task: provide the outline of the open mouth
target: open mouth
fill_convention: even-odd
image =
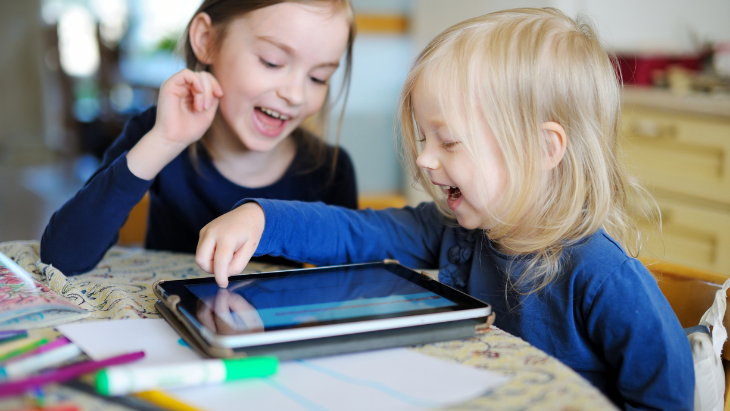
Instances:
[[[264,107],[255,107],[256,114],[258,119],[264,127],[271,129],[279,129],[290,117],[286,115],[282,114],[277,111]]]
[[[441,188],[444,192],[449,200],[455,200],[461,197],[461,192],[459,188],[458,187],[448,186],[441,186]]]

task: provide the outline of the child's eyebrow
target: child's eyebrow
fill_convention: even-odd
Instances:
[[[443,120],[430,118],[426,116],[419,116],[417,113],[414,118],[416,119],[416,123],[423,124],[427,127],[431,129],[437,130],[442,127],[446,126],[446,124]]]
[[[295,52],[291,47],[286,44],[279,41],[269,36],[257,36],[256,39],[264,41],[284,51],[285,53],[293,55],[295,54]]]
[[[295,56],[296,52],[293,48],[288,45],[277,40],[269,36],[257,36],[256,39],[266,42],[280,49],[290,56]],[[317,65],[317,67],[332,67],[336,68],[339,67],[339,60],[334,62],[328,62]]]
[[[440,132],[443,128],[447,128],[447,127],[446,123],[440,120],[429,120],[428,123],[428,127],[436,133]]]

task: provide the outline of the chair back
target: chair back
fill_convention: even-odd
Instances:
[[[730,276],[713,272],[672,263],[642,259],[641,261],[654,276],[662,292],[669,302],[683,327],[688,328],[699,324],[701,317],[712,304],[716,293]]]
[[[149,205],[149,195],[147,192],[140,201],[131,211],[125,223],[119,231],[119,239],[117,244],[121,246],[143,246],[146,234]]]
[[[645,259],[640,260],[654,276],[662,292],[669,302],[683,327],[688,328],[698,325],[702,316],[713,304],[716,293],[730,276],[677,264]],[[725,411],[730,411],[730,338],[725,343],[722,351],[723,367],[725,371]],[[726,309],[723,321],[726,330],[730,331],[730,309]]]

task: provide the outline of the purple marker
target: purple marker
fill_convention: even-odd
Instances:
[[[36,386],[40,386],[50,383],[58,383],[72,379],[80,375],[106,367],[128,363],[143,358],[145,355],[144,351],[140,351],[108,358],[100,361],[90,361],[74,364],[51,371],[35,376],[2,384],[0,384],[0,397],[22,394],[26,391]]]

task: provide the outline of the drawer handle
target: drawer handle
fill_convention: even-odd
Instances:
[[[642,137],[654,139],[671,138],[675,138],[677,134],[676,125],[666,124],[663,125],[651,120],[643,119],[636,120],[631,123],[630,128],[632,134]]]

